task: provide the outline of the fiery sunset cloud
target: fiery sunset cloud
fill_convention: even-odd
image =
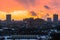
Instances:
[[[0,0],[0,19],[5,19],[6,14],[11,14],[12,15],[12,19],[19,20],[26,18],[33,17],[44,18],[45,20],[48,16],[46,15],[49,14],[49,17],[53,18],[52,17],[54,16],[51,16],[55,13],[59,14],[60,15],[60,0]],[[59,20],[60,18],[60,17],[59,15]]]

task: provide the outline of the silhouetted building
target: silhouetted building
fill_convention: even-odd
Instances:
[[[47,18],[47,22],[52,22],[51,18]]]
[[[57,25],[58,23],[58,14],[54,14],[53,17],[53,21],[54,25]]]
[[[11,23],[11,14],[7,14],[6,17],[6,23],[9,24]]]
[[[51,18],[47,18],[47,25],[46,23],[47,29],[51,29],[52,27],[52,19]]]
[[[32,28],[34,25],[34,19],[32,18],[27,18],[22,20],[26,23],[25,24],[26,28]]]
[[[35,28],[39,28],[45,26],[46,21],[42,19],[38,18],[37,17],[34,21],[34,26]]]
[[[10,22],[11,20],[11,14],[7,14],[6,17],[6,21]]]
[[[52,33],[51,36],[51,40],[60,40],[60,32],[58,33]]]

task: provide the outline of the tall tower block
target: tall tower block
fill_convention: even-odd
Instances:
[[[58,24],[58,14],[54,14],[53,17],[53,22],[55,25]]]
[[[6,20],[7,24],[10,24],[11,22],[11,14],[7,14],[6,16]]]

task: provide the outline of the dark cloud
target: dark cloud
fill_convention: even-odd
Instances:
[[[48,12],[46,15],[47,16],[49,16]]]
[[[46,5],[43,7],[49,10],[50,8],[50,7]]]
[[[37,14],[33,11],[31,11],[32,16],[37,16]]]

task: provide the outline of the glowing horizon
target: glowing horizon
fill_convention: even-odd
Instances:
[[[18,20],[22,20],[26,18],[31,18],[31,17],[35,18],[37,16],[31,16],[33,15],[29,13],[31,12],[24,10],[17,10],[19,11],[14,11],[9,13],[0,11],[0,16],[1,14],[0,19],[1,20],[6,20],[6,15],[11,14],[11,19]],[[3,16],[3,17],[2,18],[2,16]]]

